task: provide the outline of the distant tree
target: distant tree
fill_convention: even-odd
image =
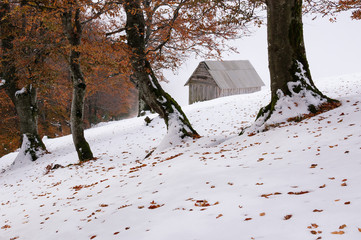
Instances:
[[[265,107],[261,109],[257,117],[256,125],[260,127],[261,130],[267,127],[267,121],[275,114],[280,114],[274,110],[281,100],[288,98],[289,102],[293,102],[293,106],[283,106],[297,109],[301,100],[307,107],[303,114],[318,112],[322,108],[329,103],[328,109],[332,104],[336,105],[337,101],[329,98],[322,93],[315,85],[312,79],[306,55],[303,34],[302,11],[302,0],[289,0],[285,1],[275,0],[266,0],[267,14],[268,50],[269,67],[271,84],[271,103]]]
[[[0,90],[0,115],[2,116],[0,119],[0,157],[8,153],[13,151],[19,147],[19,134],[18,121],[17,117],[16,110],[11,100],[10,102],[8,97],[4,90]]]
[[[136,113],[136,98],[137,92],[134,86],[129,79],[130,71],[128,55],[130,54],[126,51],[124,42],[115,42],[105,36],[105,27],[107,24],[101,21],[93,21],[85,25],[82,46],[82,60],[83,70],[87,77],[87,95],[85,101],[85,116],[86,124],[95,124],[104,121],[117,120],[132,116]]]

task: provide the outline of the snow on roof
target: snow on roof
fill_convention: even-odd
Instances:
[[[235,61],[205,61],[205,63],[209,69],[211,75],[221,89],[247,88],[264,86],[265,85],[253,67],[251,63],[247,60],[239,60]]]

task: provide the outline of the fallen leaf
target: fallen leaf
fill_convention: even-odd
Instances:
[[[311,164],[310,168],[316,168],[317,164]]]
[[[266,215],[265,212],[263,212],[258,215],[262,216],[265,216]]]
[[[342,231],[333,231],[335,232],[331,232],[331,234],[337,234],[342,235],[346,232]]]
[[[223,216],[223,214],[219,214],[216,218],[218,219],[219,218]]]
[[[313,212],[323,212],[323,210],[314,209]]]
[[[310,192],[308,191],[302,191],[298,192],[288,192],[288,194],[293,195],[300,195],[305,194]]]
[[[252,218],[247,218],[243,221],[247,221],[252,220]]]
[[[195,204],[195,206],[201,207],[205,207],[210,206],[210,205],[207,200],[197,200]]]
[[[9,225],[5,225],[0,228],[2,229],[7,229],[12,227]]]
[[[286,215],[285,217],[284,215],[284,220],[288,220],[293,217],[291,216],[293,215]]]
[[[131,206],[132,205],[123,205],[118,208],[119,209],[120,209]]]
[[[94,235],[89,238],[92,239],[96,238],[96,235]]]
[[[318,228],[320,226],[315,223],[313,223],[310,225],[314,228]]]
[[[339,228],[339,229],[343,229],[348,226],[345,224],[341,225]]]
[[[272,193],[270,194],[262,194],[261,197],[263,197],[267,198],[272,195],[274,195]]]

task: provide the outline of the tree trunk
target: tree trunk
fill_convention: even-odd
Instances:
[[[21,90],[15,93],[15,102],[14,102],[19,120],[21,139],[23,143],[25,135],[29,143],[28,147],[29,148],[25,149],[25,153],[29,153],[34,162],[42,153],[46,152],[45,146],[40,137],[38,133],[38,116],[37,97],[37,93],[36,89],[31,86],[33,85],[29,85]]]
[[[76,7],[74,17],[73,14],[73,9],[71,8],[63,13],[62,19],[64,31],[66,35],[71,46],[69,61],[72,82],[73,86],[73,90],[70,121],[71,125],[71,130],[74,144],[80,161],[84,161],[88,160],[93,159],[93,154],[91,150],[89,145],[84,136],[84,125],[83,121],[84,109],[84,102],[86,90],[86,85],[85,80],[83,74],[81,70],[80,61],[80,57],[81,53],[76,49],[81,45],[82,26],[80,22],[80,9]]]
[[[138,97],[138,115],[137,115],[138,117],[145,116],[147,112],[152,112],[152,110],[148,104],[144,101],[141,95],[141,93],[139,90]]]
[[[133,70],[133,78],[138,89],[141,97],[150,108],[160,115],[164,120],[168,130],[168,133],[171,127],[173,132],[177,132],[181,138],[188,137],[199,137],[198,133],[193,128],[181,108],[173,98],[162,89],[158,81],[146,56],[145,37],[145,21],[142,9],[140,4],[140,0],[128,0],[124,5],[127,17],[126,28],[127,38],[127,42],[132,51],[131,62]]]
[[[327,97],[319,91],[313,83],[306,55],[303,35],[302,12],[302,0],[267,0],[267,22],[268,44],[269,67],[271,83],[271,103],[267,106],[261,109],[256,119],[262,118],[263,122],[267,121],[273,113],[278,100],[282,97],[287,96],[292,98],[296,95],[301,95],[307,92],[314,98],[323,101],[332,102],[336,101]],[[311,103],[312,101],[308,103],[308,111],[313,113],[317,112],[319,107]],[[307,102],[307,99],[304,95],[303,97]]]
[[[6,93],[12,101],[16,109],[19,120],[21,142],[23,142],[26,138],[28,142],[26,146],[24,155],[30,154],[32,160],[35,161],[42,153],[46,152],[46,148],[38,133],[37,121],[38,117],[38,111],[37,92],[35,88],[30,84],[21,89],[18,88],[19,82],[18,76],[16,74],[17,70],[14,61],[14,56],[12,56],[13,44],[14,37],[11,33],[12,29],[14,28],[5,15],[10,14],[10,8],[9,3],[1,3],[0,8],[0,33],[1,37],[2,59],[1,79],[5,81],[1,87],[3,87]]]

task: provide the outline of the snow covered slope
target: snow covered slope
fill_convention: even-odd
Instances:
[[[160,143],[166,132],[162,120],[156,117],[148,127],[141,118],[137,118],[103,124],[86,131],[86,137],[98,159],[81,165],[73,165],[48,171],[47,166],[74,164],[78,160],[70,136],[44,140],[50,153],[35,162],[21,166],[9,167],[17,153],[12,153],[0,159],[0,169],[6,169],[0,176],[0,239],[27,239],[34,240],[71,239],[174,240],[202,240],[235,239],[240,240],[259,239],[276,240],[335,239],[356,240],[361,239],[361,126],[361,74],[317,80],[316,85],[328,96],[339,99],[342,103],[341,107],[298,123],[288,123],[282,126],[251,137],[238,135],[242,128],[251,124],[259,108],[269,102],[269,94],[267,90],[252,94],[227,97],[189,106],[184,109],[194,127],[203,137],[196,140],[191,140],[164,150],[154,152],[148,159],[143,158]]]

